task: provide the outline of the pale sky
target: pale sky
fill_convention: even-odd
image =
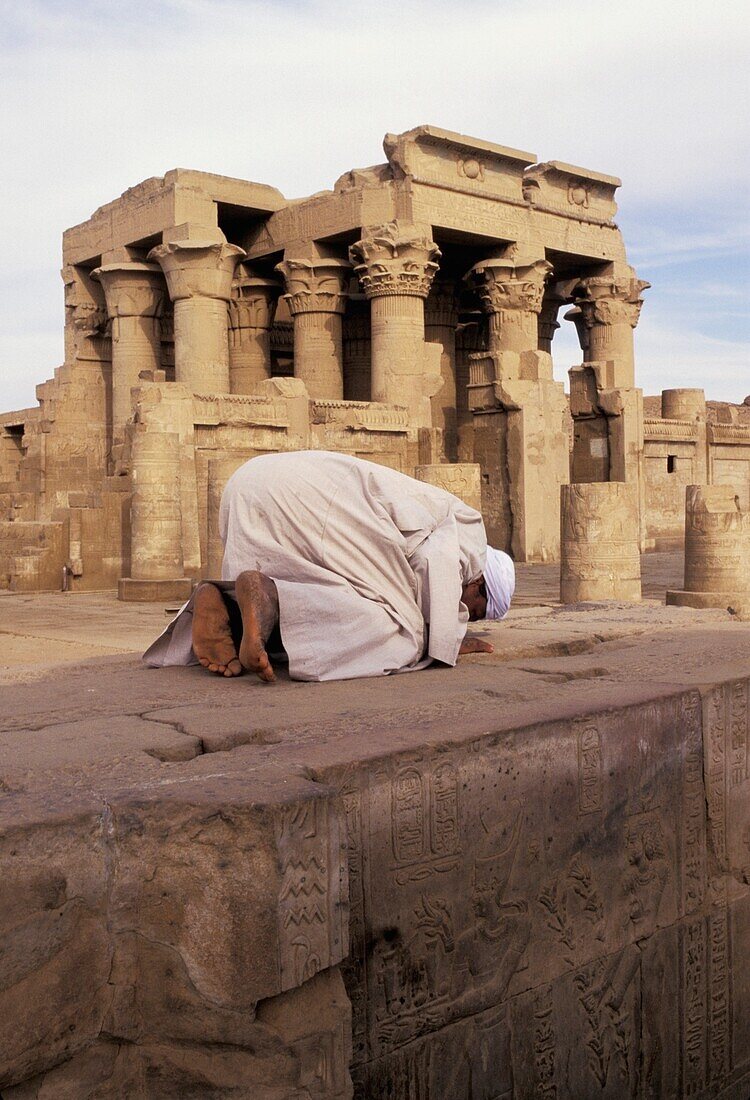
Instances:
[[[618,222],[637,273],[652,283],[636,334],[637,382],[647,394],[678,385],[703,386],[710,398],[742,401],[750,391],[750,4],[745,0],[277,0],[48,0],[0,0],[0,148],[2,152],[2,248],[0,256],[0,411],[33,405],[35,388],[62,362],[63,289],[60,277],[62,232],[137,182],[175,167],[194,168],[271,184],[291,199],[329,187],[344,170],[383,162],[382,135],[428,123],[621,177]],[[581,358],[571,327],[565,321],[553,344],[557,378]]]

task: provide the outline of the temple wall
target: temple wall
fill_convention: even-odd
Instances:
[[[554,161],[537,164],[534,155],[427,125],[384,138],[385,163],[344,173],[331,190],[289,203],[274,187],[181,169],[141,182],[64,234],[65,362],[37,389],[38,409],[0,418],[0,522],[67,523],[70,545],[48,544],[59,560],[42,575],[60,576],[65,565],[73,589],[102,588],[126,576],[133,559],[127,500],[132,490],[132,433],[143,415],[158,432],[178,432],[181,542],[169,555],[183,563],[182,587],[209,569],[210,465],[254,454],[311,447],[344,451],[412,473],[416,466],[458,461],[482,466],[483,507],[491,541],[524,562],[559,559],[558,486],[567,482],[626,481],[639,485],[642,549],[680,541],[685,484],[736,483],[743,503],[750,503],[750,409],[705,401],[702,390],[677,389],[651,400],[645,419],[634,365],[633,336],[647,285],[629,265],[615,220],[618,178]],[[570,399],[552,376],[551,348],[560,308],[570,306],[584,361],[570,369]],[[149,385],[166,386],[162,412],[138,410],[138,395]]]
[[[129,789],[113,773],[77,787],[73,806],[52,812],[28,794],[23,819],[0,838],[3,881],[12,884],[0,901],[7,979],[0,994],[0,1087],[7,1100],[73,1095],[168,1097],[204,1094],[343,1100],[354,1095],[360,1100],[466,1100],[499,1095],[518,1100],[555,1096],[718,1100],[743,1095],[750,1078],[750,990],[744,962],[750,943],[748,756],[750,680],[735,677],[705,686],[622,686],[618,702],[568,703],[523,719],[504,707],[491,716],[468,710],[466,696],[420,707],[431,734],[379,709],[368,722],[341,714],[317,743],[318,714],[278,740],[268,761],[259,744],[244,756],[220,707],[192,714],[181,704],[127,734],[143,743],[137,768],[178,779]]]
[[[750,425],[739,420],[746,406],[722,406],[729,423],[721,423],[714,420],[679,420],[664,418],[646,418],[644,422],[644,449],[643,458],[645,505],[645,534],[648,545],[664,548],[669,545],[681,545],[684,537],[685,513],[685,487],[691,484],[727,484],[735,487],[741,506],[747,508],[750,504]]]

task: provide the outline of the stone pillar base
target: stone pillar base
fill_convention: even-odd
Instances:
[[[127,602],[159,602],[179,600],[184,602],[190,598],[193,588],[193,582],[189,577],[168,579],[145,579],[121,578],[118,583],[118,599]]]
[[[734,608],[750,604],[750,592],[705,592],[681,590],[668,590],[666,594],[666,605],[689,607],[698,609],[721,608],[725,609],[730,607]]]

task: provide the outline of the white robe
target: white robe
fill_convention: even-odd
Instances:
[[[481,515],[450,493],[385,467],[343,454],[321,451],[303,451],[258,456],[234,472],[225,489],[220,507],[220,532],[224,547],[222,581],[233,582],[242,571],[256,569],[275,581],[279,600],[280,629],[292,679],[316,681],[380,675],[423,667],[434,659],[454,666],[466,629],[469,613],[461,601],[461,588],[484,571],[487,540]],[[191,644],[192,600],[143,656],[148,664],[158,666],[195,662]]]

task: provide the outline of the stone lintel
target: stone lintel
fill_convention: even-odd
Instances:
[[[400,153],[411,145],[420,145],[424,147],[444,147],[480,157],[486,157],[507,162],[515,166],[528,166],[536,164],[537,158],[535,154],[472,137],[431,125],[422,125],[400,134],[387,134],[384,139],[384,148],[387,154]]]
[[[596,216],[600,221],[611,222],[616,213],[615,192],[622,182],[616,177],[593,172],[556,161],[552,161],[530,167],[524,174],[524,198],[536,207],[575,216],[579,214],[589,217]]]
[[[89,263],[120,248],[136,246],[142,241],[162,235],[172,227],[187,223],[216,228],[218,224],[217,202],[245,209],[252,216],[266,216],[283,208],[287,202],[277,189],[266,185],[185,169],[173,169],[161,177],[152,177],[130,188],[117,198],[95,210],[89,219],[66,230],[63,235],[64,263],[77,264]]]

